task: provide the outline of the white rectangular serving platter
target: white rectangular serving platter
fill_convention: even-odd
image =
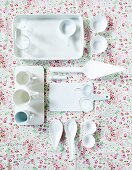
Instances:
[[[14,48],[14,52],[16,57],[20,59],[41,60],[62,60],[77,59],[83,56],[84,35],[83,24],[83,20],[81,16],[77,14],[51,14],[49,15],[19,15],[14,18],[13,26]],[[75,33],[72,37],[68,38],[62,34],[59,28],[61,21],[62,21],[66,19],[70,19],[76,24],[76,28],[77,28]],[[15,44],[17,44],[17,40],[20,38],[21,34],[22,34],[26,35],[29,39],[29,45],[27,49],[22,50]],[[68,45],[67,41],[69,41]]]
[[[15,124],[22,125],[42,125],[44,122],[44,70],[42,66],[17,66],[15,70],[15,90],[16,90],[21,88],[26,90],[29,89],[34,92],[39,92],[41,96],[41,101],[40,103],[36,103],[36,106],[35,104],[30,106],[30,105],[17,106],[15,106],[15,113],[19,111],[27,110],[32,112],[36,114],[34,118],[35,119],[30,120],[30,122],[28,123],[25,122],[21,123],[17,123]],[[21,71],[27,71],[33,74],[38,78],[34,84],[29,87],[27,87],[23,85],[19,85],[16,81],[16,74]]]
[[[88,85],[93,87],[93,83],[91,82],[87,82],[89,83],[52,83],[50,84],[49,99],[49,110],[52,111],[76,111],[81,112],[82,110],[80,106],[79,100],[84,97],[85,97],[83,93],[79,90],[78,89],[85,85]],[[93,110],[93,100],[90,100],[88,110],[86,111],[90,111]]]

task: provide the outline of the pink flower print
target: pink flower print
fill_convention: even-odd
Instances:
[[[116,129],[112,127],[108,127],[108,130],[105,134],[105,136],[107,140],[112,142],[117,141],[118,141],[119,137],[119,133],[118,129]]]
[[[1,163],[0,165],[0,169],[4,169],[3,165]]]
[[[80,141],[78,144],[78,147],[80,150],[82,142]]]
[[[85,160],[86,164],[90,165],[90,163],[89,159],[87,159]]]
[[[0,143],[3,142],[7,142],[8,138],[8,129],[6,128],[2,129],[4,128],[0,127]]]
[[[125,139],[127,136],[126,132],[124,135]]]
[[[84,14],[85,17],[88,17],[88,13],[86,11]]]
[[[54,166],[54,168],[58,169],[59,167],[57,163],[55,163]]]
[[[0,21],[0,29],[1,31],[3,27],[4,29],[4,22],[1,18]]]
[[[40,0],[45,3],[46,2],[48,1],[46,0]]]
[[[4,118],[3,122],[6,123],[7,122],[7,118],[8,117]]]

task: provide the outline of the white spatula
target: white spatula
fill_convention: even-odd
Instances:
[[[65,130],[68,142],[70,154],[70,160],[72,161],[74,157],[74,140],[77,130],[77,125],[75,120],[73,119],[71,119],[66,122]]]
[[[63,126],[61,122],[58,120],[57,119],[53,120],[50,124],[49,129],[50,136],[53,146],[54,149],[56,149],[58,145],[62,135],[63,130]]]
[[[83,73],[88,77],[86,78],[93,79],[98,78],[104,76],[119,72],[123,71],[124,69],[123,67],[111,65],[112,64],[107,64],[100,62],[92,60],[91,60],[87,62],[85,66],[81,67],[51,67],[50,70],[52,72],[57,72],[66,73],[70,72],[75,73]]]

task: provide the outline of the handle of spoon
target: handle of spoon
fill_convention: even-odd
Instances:
[[[50,72],[56,72],[67,73],[71,72],[69,73],[82,73],[82,68],[80,67],[51,67],[50,70]]]
[[[69,144],[70,157],[70,161],[72,161],[74,158],[74,141],[71,141]]]

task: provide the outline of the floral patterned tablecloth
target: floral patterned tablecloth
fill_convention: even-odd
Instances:
[[[131,118],[132,114],[132,59],[131,55],[132,51],[132,39],[131,35],[132,27],[131,23],[132,19],[132,0],[71,0],[5,0],[1,0],[0,3],[0,83],[0,170],[55,170],[69,170],[73,169],[82,170],[132,170],[132,122]],[[125,69],[124,73],[109,76],[94,80],[93,79],[95,93],[100,93],[101,90],[110,91],[111,99],[107,101],[101,101],[95,102],[95,110],[89,113],[65,112],[58,112],[52,113],[48,111],[48,100],[45,104],[45,123],[41,126],[19,126],[15,124],[14,117],[14,106],[12,102],[12,96],[14,89],[14,70],[17,65],[40,65],[44,67],[47,74],[50,73],[46,70],[51,66],[82,66],[90,59],[107,63],[123,66]],[[79,13],[83,16],[85,33],[84,42],[84,52],[83,57],[78,60],[60,61],[19,61],[14,57],[13,48],[12,25],[13,17],[19,14],[48,14],[50,13]],[[75,118],[78,125],[78,130],[75,142],[75,147],[76,151],[75,160],[71,162],[69,160],[69,154],[67,141],[64,134],[56,152],[52,148],[48,130],[50,121],[54,118],[60,119],[64,123],[70,118]],[[89,19],[93,16],[97,15],[99,13],[105,15],[109,21],[108,26],[106,31],[100,34],[107,38],[108,42],[108,47],[106,51],[99,55],[91,55],[89,49],[89,44],[91,37],[95,35],[90,31],[89,24]],[[97,124],[97,131],[95,135],[96,140],[96,144],[92,149],[88,149],[82,146],[80,130],[80,124],[87,119],[92,119]],[[67,82],[85,82],[90,81],[83,75],[70,75]],[[46,77],[45,79],[45,97],[47,94]]]

